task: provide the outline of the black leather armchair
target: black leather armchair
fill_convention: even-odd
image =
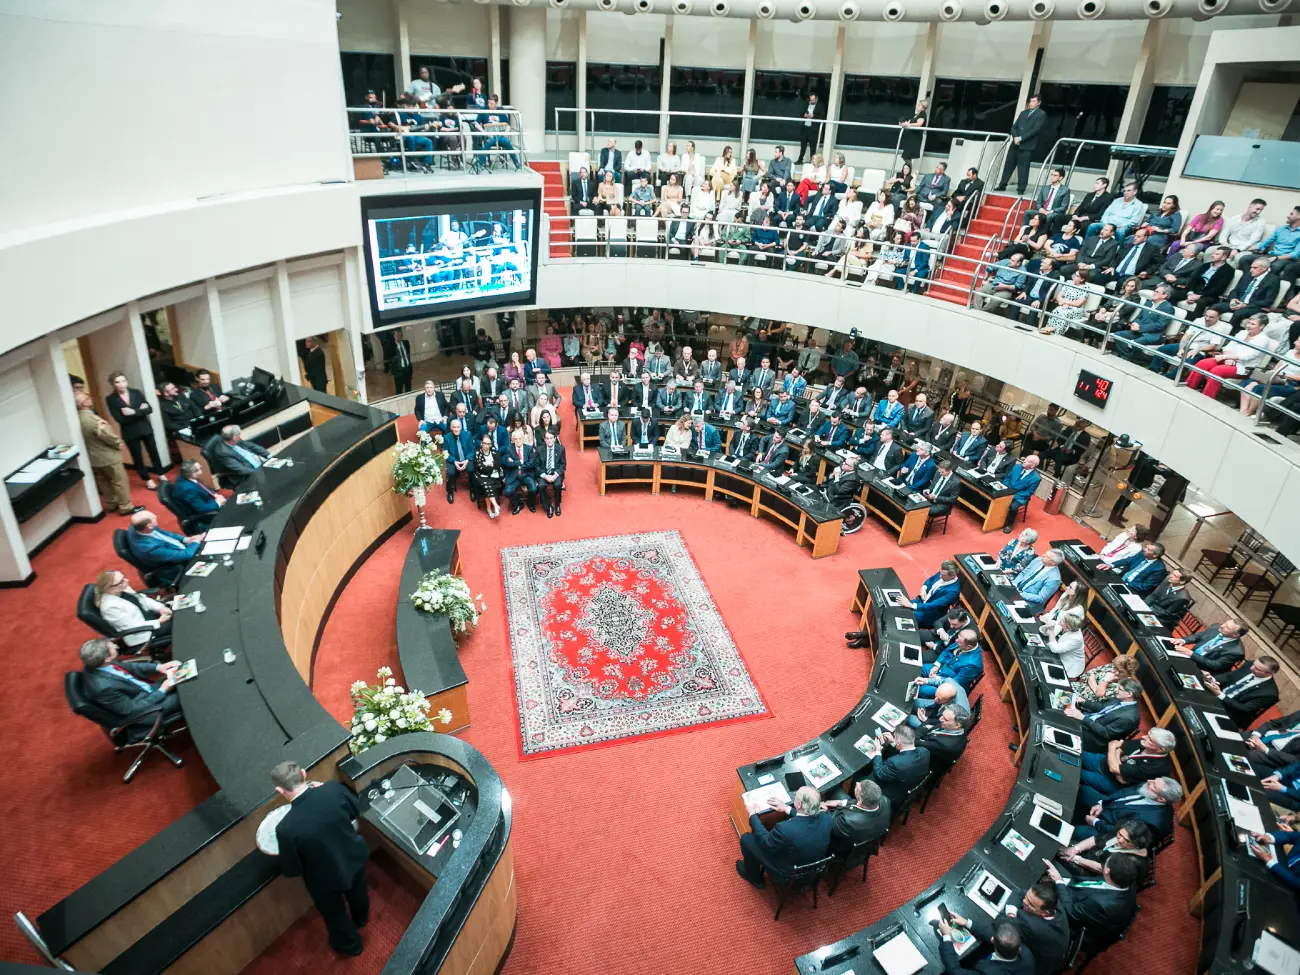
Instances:
[[[157,659],[167,659],[171,656],[168,650],[171,643],[170,635],[158,635],[154,627],[146,625],[120,630],[116,629],[104,619],[100,612],[95,600],[96,588],[94,584],[86,584],[79,594],[76,611],[77,618],[101,636],[114,640],[136,634],[148,634],[149,638],[145,643],[129,646],[131,652]],[[156,595],[156,590],[146,590],[143,594],[152,596]]]
[[[158,751],[177,768],[183,765],[182,759],[167,748],[166,744],[172,737],[187,729],[181,715],[165,720],[160,707],[136,715],[128,724],[119,724],[120,719],[98,705],[86,695],[82,671],[65,673],[65,695],[71,710],[76,714],[98,725],[110,740],[116,753],[132,749],[139,749],[139,753],[123,777],[123,783],[129,783],[150,751]]]

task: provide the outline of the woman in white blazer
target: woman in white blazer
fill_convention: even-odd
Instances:
[[[129,647],[140,647],[151,639],[170,637],[172,612],[166,605],[143,594],[137,594],[131,588],[125,575],[117,570],[106,570],[100,573],[96,581],[96,601],[101,617],[122,636],[118,637]],[[153,632],[124,633],[124,631],[149,626]]]
[[[1045,624],[1041,631],[1046,640],[1048,648],[1060,658],[1060,663],[1071,680],[1079,678],[1083,674],[1086,664],[1086,654],[1081,619],[1067,611],[1055,622]]]

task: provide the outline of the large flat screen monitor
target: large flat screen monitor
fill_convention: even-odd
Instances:
[[[537,239],[541,189],[501,188],[489,190],[450,191],[361,198],[368,281],[374,319],[381,326],[414,319],[442,317],[501,307],[531,304],[536,301]]]

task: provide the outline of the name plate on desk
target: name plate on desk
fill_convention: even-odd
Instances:
[[[655,448],[651,447],[642,447],[638,446],[633,448],[632,455],[635,459],[653,459]]]
[[[1007,485],[1000,481],[996,480],[989,482],[989,486],[995,490],[1002,490],[1006,489]]]

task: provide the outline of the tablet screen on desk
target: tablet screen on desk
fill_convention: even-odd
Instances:
[[[784,779],[787,789],[792,795],[799,789],[808,784],[803,772],[784,772]]]
[[[899,647],[899,658],[902,663],[919,666],[923,663],[922,648],[918,645],[903,643]]]
[[[990,902],[994,904],[998,904],[1006,897],[1009,892],[1007,888],[999,881],[990,875],[986,877],[984,881],[979,887],[979,892]]]

